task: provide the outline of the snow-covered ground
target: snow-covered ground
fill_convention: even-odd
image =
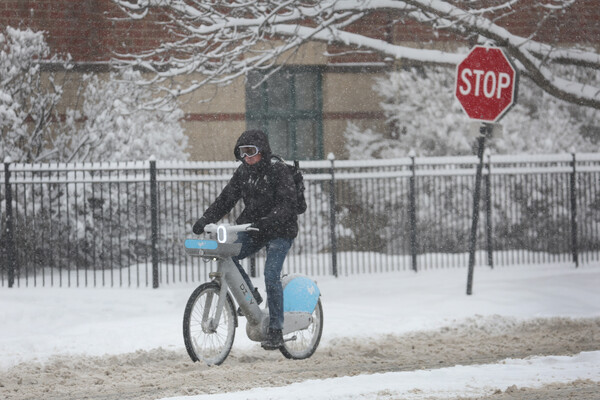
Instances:
[[[543,317],[564,317],[577,318],[600,317],[600,264],[575,268],[571,265],[539,265],[504,267],[491,270],[486,267],[476,267],[473,296],[466,296],[466,269],[447,269],[339,277],[319,278],[325,319],[322,347],[341,337],[370,337],[433,329],[454,324],[486,324],[500,331],[505,321],[522,321]],[[158,289],[108,288],[25,288],[0,290],[0,369],[10,368],[20,362],[45,361],[55,355],[97,355],[126,353],[160,347],[172,350],[182,350],[181,320],[185,303],[194,286],[190,284],[177,284]],[[424,399],[430,397],[476,396],[490,393],[491,389],[505,390],[508,386],[534,387],[553,382],[569,382],[579,379],[600,380],[600,350],[567,356],[534,357],[521,360],[506,360],[497,364],[453,367],[307,381],[280,388],[256,388],[249,391],[226,395],[227,399],[313,398],[318,399],[374,399],[380,396],[400,396],[407,399]],[[242,351],[259,345],[245,338],[243,318],[233,347]],[[262,281],[256,280],[257,285],[264,294]],[[186,399],[202,399],[204,396],[193,396]]]
[[[277,399],[294,400],[309,399],[313,400],[338,399],[374,400],[400,398],[404,400],[437,398],[476,397],[492,393],[496,390],[505,390],[511,386],[536,388],[546,384],[557,382],[564,383],[581,379],[600,380],[600,351],[582,353],[573,357],[535,357],[524,360],[507,360],[500,364],[465,366],[427,370],[366,375],[318,380],[310,380],[282,387],[258,388],[242,392],[180,397],[172,397],[168,400],[254,400]]]

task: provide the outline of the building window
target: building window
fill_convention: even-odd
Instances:
[[[321,71],[316,67],[283,67],[264,80],[268,73],[264,71],[254,71],[249,73],[246,85],[246,121],[248,129],[261,129],[267,133],[273,153],[280,155],[287,159],[296,159],[303,160],[323,158],[322,117],[322,96]]]

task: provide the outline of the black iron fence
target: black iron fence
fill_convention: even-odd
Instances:
[[[234,162],[148,162],[96,164],[3,164],[1,194],[0,281],[2,286],[145,286],[205,280],[215,264],[185,256],[182,243],[193,223],[220,192],[237,166]],[[308,211],[299,217],[300,231],[284,267],[286,272],[312,275],[370,273],[389,271],[467,266],[476,157],[441,157],[385,160],[343,161],[328,160],[300,162],[305,175]],[[537,156],[487,156],[485,162],[475,265],[497,265],[543,263],[571,263],[575,265],[600,262],[600,154],[565,154]],[[247,260],[252,273],[261,274],[262,257],[259,253],[257,260]],[[227,219],[232,222],[241,209],[239,204]]]

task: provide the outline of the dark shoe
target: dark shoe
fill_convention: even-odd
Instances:
[[[263,299],[258,290],[258,288],[255,288],[253,294],[255,300],[258,305],[259,305],[262,303]],[[242,310],[241,307],[238,307],[237,311],[237,315],[241,317],[245,316],[244,315]]]
[[[283,341],[282,330],[269,328],[268,330],[266,339],[261,343],[261,347],[266,350],[274,350],[279,349],[283,345]]]

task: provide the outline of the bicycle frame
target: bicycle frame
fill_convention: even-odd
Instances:
[[[266,337],[269,321],[268,309],[261,309],[255,300],[242,275],[234,263],[231,257],[240,253],[242,243],[235,243],[238,232],[252,230],[249,224],[233,226],[209,224],[204,228],[207,233],[217,233],[217,240],[186,239],[185,244],[186,252],[190,255],[218,261],[217,271],[209,274],[210,278],[219,282],[220,286],[220,294],[215,315],[212,321],[207,321],[208,315],[203,316],[203,323],[207,324],[214,329],[215,321],[219,321],[228,293],[231,294],[240,307],[247,320],[246,331],[248,337],[254,341],[262,341]],[[316,293],[315,301],[310,310],[304,310],[302,306],[297,307],[297,302],[293,302],[289,310],[284,312],[284,322],[283,335],[306,328],[312,323],[312,312],[319,294],[318,289],[311,280],[307,285],[311,285],[308,289],[312,294]],[[296,277],[289,277],[281,284],[286,285]]]
[[[258,305],[238,269],[230,258],[218,260],[217,272],[209,274],[212,279],[219,281],[221,288],[220,297],[215,318],[218,322],[228,292],[232,295],[236,302],[240,307],[248,321],[248,326],[253,326],[260,325],[264,320],[268,321],[268,313],[263,312]],[[261,338],[256,340],[262,340],[262,334]]]
[[[187,239],[185,245],[186,251],[189,255],[200,256],[206,259],[218,261],[217,271],[209,274],[210,279],[220,282],[220,295],[213,321],[219,321],[228,292],[230,293],[242,310],[248,321],[247,326],[251,327],[248,336],[252,335],[253,340],[262,340],[264,333],[260,326],[268,315],[260,309],[242,276],[231,257],[240,253],[241,243],[235,243],[237,232],[247,230],[249,225],[230,227],[224,225],[217,226],[211,223],[204,228],[207,233],[217,234],[217,240],[201,240]]]

